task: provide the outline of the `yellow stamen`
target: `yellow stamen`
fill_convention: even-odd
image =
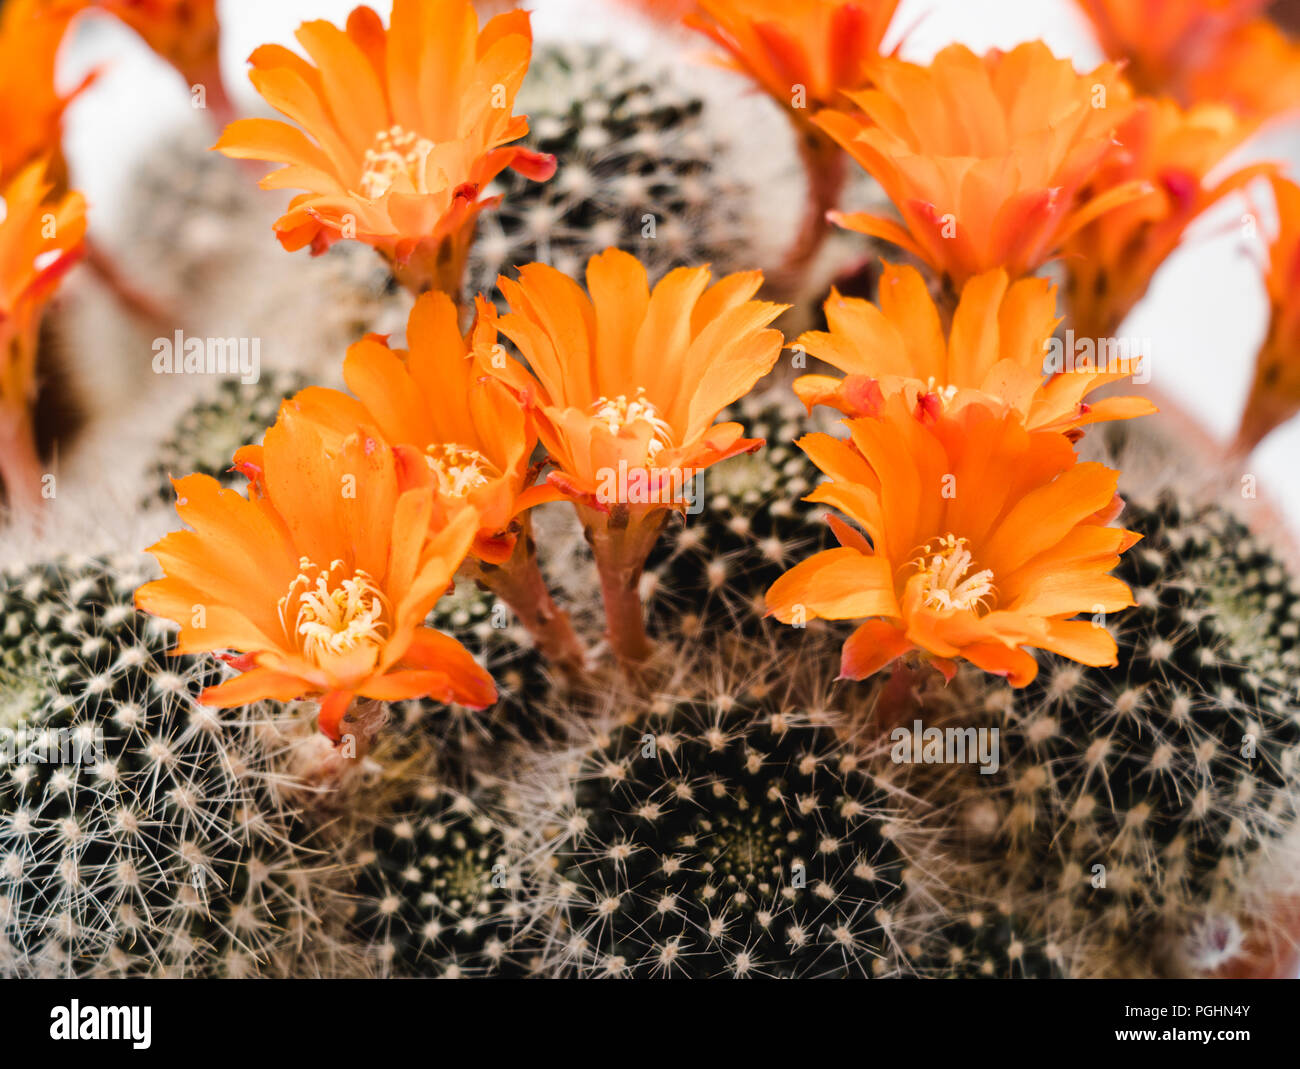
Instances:
[[[388,193],[400,178],[405,178],[412,192],[425,193],[429,191],[424,180],[424,162],[435,146],[433,142],[395,124],[390,129],[377,133],[373,146],[364,153],[365,166],[360,183],[360,191],[367,199],[376,200]]]
[[[625,426],[636,421],[642,421],[650,426],[652,435],[647,445],[647,459],[653,461],[657,455],[672,444],[672,427],[661,417],[653,404],[645,398],[645,388],[638,388],[635,396],[630,402],[626,395],[620,394],[613,398],[602,396],[592,405],[594,416],[607,426],[611,434],[616,434]]]
[[[934,376],[929,376],[925,393],[936,395],[945,409],[950,405],[958,391],[958,387],[952,384],[940,386]]]
[[[440,491],[451,496],[464,497],[473,490],[486,485],[493,479],[502,476],[500,470],[482,454],[475,450],[453,443],[441,443],[428,446],[425,453],[426,463],[437,480]]]
[[[973,563],[972,555],[966,547],[967,539],[956,537],[950,533],[938,541],[927,545],[923,555],[912,562],[923,575],[922,585],[923,603],[927,608],[936,608],[946,611],[964,611],[978,608],[985,599],[993,595],[993,571],[985,569],[967,577]]]
[[[300,572],[290,585],[289,592],[278,602],[280,621],[288,633],[292,616],[292,633],[300,637],[304,653],[319,664],[327,656],[349,652],[363,645],[381,646],[389,628],[385,619],[388,607],[385,597],[371,576],[359,568],[345,579],[344,562],[335,560],[324,570],[304,556],[299,562]]]

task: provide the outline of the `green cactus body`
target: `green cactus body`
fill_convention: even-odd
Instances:
[[[917,957],[917,973],[924,978],[957,979],[1060,979],[1066,974],[1059,951],[1033,933],[1032,926],[993,908],[969,913],[942,926],[924,941],[924,951]]]
[[[701,507],[697,515],[670,516],[658,544],[649,556],[643,581],[652,630],[667,637],[730,634],[756,638],[785,626],[764,618],[763,596],[770,585],[797,562],[835,541],[823,518],[825,509],[801,500],[817,483],[819,473],[791,442],[804,430],[803,408],[782,397],[749,397],[718,418],[741,421],[748,437],[765,438],[766,445],[754,453],[736,457],[703,471],[694,489]]]
[[[498,700],[491,708],[477,711],[421,699],[392,703],[394,725],[406,734],[423,736],[436,742],[440,752],[441,775],[456,780],[468,788],[468,776],[480,757],[500,758],[503,748],[522,742],[538,742],[554,735],[558,729],[546,700],[551,685],[545,660],[529,643],[528,636],[502,603],[472,582],[461,578],[452,592],[439,599],[426,624],[457,638],[491,674],[497,686]]]
[[[122,232],[130,237],[130,258],[141,266],[145,277],[166,288],[164,292],[188,293],[211,286],[227,274],[239,270],[242,247],[231,243],[232,223],[248,227],[252,217],[264,223],[255,192],[240,164],[210,150],[210,133],[201,126],[196,129],[188,127],[163,136],[144,162],[135,168],[129,185],[134,194],[127,202]]]
[[[354,930],[368,945],[381,971],[391,975],[448,978],[519,973],[510,947],[523,910],[518,901],[519,880],[510,867],[500,826],[471,798],[430,783],[419,787],[374,825],[369,845],[358,857]]]
[[[746,245],[734,190],[713,169],[719,151],[700,116],[705,104],[674,87],[669,70],[648,77],[644,66],[610,49],[585,46],[539,46],[516,107],[529,116],[531,147],[557,156],[558,171],[548,182],[532,182],[510,172],[497,180],[505,199],[495,211],[484,215],[470,260],[471,291],[494,292],[497,274],[531,262],[544,262],[579,278],[589,257],[613,245],[639,256],[654,281],[675,266],[709,263],[724,269]]]
[[[256,383],[246,384],[238,380],[223,380],[210,395],[200,400],[183,413],[168,436],[159,446],[157,457],[146,476],[155,496],[144,503],[146,507],[158,500],[170,505],[175,496],[170,479],[196,473],[208,475],[228,486],[241,488],[247,483],[243,476],[231,470],[233,454],[242,446],[260,441],[267,427],[274,424],[281,402],[309,384],[304,376],[286,373],[268,373]]]
[[[327,943],[318,930],[326,911],[328,859],[287,797],[276,757],[284,743],[264,711],[212,709],[195,703],[199,690],[222,674],[213,664],[165,656],[172,636],[132,608],[133,590],[148,577],[139,559],[86,559],[37,565],[0,577],[0,709],[0,974],[244,976],[279,974],[305,965],[299,955],[310,942],[321,961]]]
[[[870,976],[895,970],[895,908],[902,902],[904,865],[884,798],[848,751],[835,745],[829,732],[794,715],[738,705],[724,715],[711,715],[701,708],[678,706],[663,731],[626,724],[602,739],[579,760],[567,811],[555,814],[558,895],[568,925],[554,939],[559,970],[597,976]]]
[[[1119,646],[1118,668],[1095,669],[1044,654],[1038,679],[1019,692],[1000,687],[986,691],[986,721],[1002,728],[1002,766],[999,775],[984,778],[966,769],[954,773],[968,793],[964,806],[997,814],[996,861],[1043,898],[1046,915],[1072,930],[1101,929],[1147,940],[1158,930],[1193,927],[1207,910],[1234,908],[1256,862],[1296,826],[1297,754],[1300,750],[1299,675],[1294,637],[1300,616],[1300,592],[1278,559],[1224,509],[1190,503],[1171,491],[1149,504],[1128,503],[1123,522],[1145,538],[1123,558],[1116,574],[1131,584],[1137,604],[1112,622]]]

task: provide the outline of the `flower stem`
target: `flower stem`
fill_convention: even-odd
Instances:
[[[794,300],[805,286],[807,272],[821,250],[832,228],[825,216],[837,207],[847,178],[847,157],[843,150],[827,136],[817,131],[797,126],[798,150],[807,176],[808,198],[803,219],[795,239],[772,277],[772,291],[783,300]]]
[[[546,657],[572,680],[580,679],[586,672],[586,652],[567,615],[553,600],[540,569],[529,516],[526,512],[521,519],[522,528],[510,558],[500,566],[473,560],[466,561],[465,574],[479,582],[504,602],[519,619]]]
[[[956,310],[960,302],[960,292],[949,277],[944,276],[931,286],[931,294],[939,314],[941,327],[945,336],[951,332]]]
[[[665,508],[637,509],[625,504],[615,504],[607,514],[589,506],[575,504],[599,573],[606,616],[608,641],[621,666],[630,674],[634,674],[653,652],[653,646],[646,632],[639,586],[645,562],[658,537],[668,512]]]
[[[231,99],[220,71],[220,64],[214,61],[208,69],[199,77],[191,79],[191,86],[202,85],[205,93],[204,105],[218,134],[239,117],[238,112]]]
[[[470,218],[454,233],[438,238],[428,238],[420,242],[405,260],[386,257],[395,280],[416,298],[429,291],[439,291],[450,297],[457,309],[459,324],[465,330],[474,304],[466,300],[465,277],[470,249],[477,226],[476,218]]]
[[[33,514],[41,503],[41,484],[43,468],[35,443],[35,432],[28,412],[21,408],[13,408],[8,411],[0,411],[0,483],[3,487],[10,513]]]
[[[909,664],[903,657],[894,661],[889,676],[879,694],[875,708],[876,729],[880,735],[886,735],[917,709],[915,687],[923,678],[923,669]]]
[[[1230,448],[1230,458],[1243,461],[1275,429],[1295,416],[1300,405],[1300,400],[1285,388],[1287,377],[1284,370],[1294,358],[1294,354],[1276,340],[1277,330],[1275,322],[1256,356],[1255,371],[1245,406],[1242,412],[1236,436]]]
[[[171,327],[171,319],[163,307],[128,281],[118,268],[112,257],[98,243],[87,238],[86,243],[86,263],[126,311],[151,328],[169,331]]]
[[[389,720],[389,712],[386,704],[374,699],[355,697],[339,724],[340,737],[344,739],[354,739],[356,748],[354,758],[364,757],[372,748],[374,739]]]

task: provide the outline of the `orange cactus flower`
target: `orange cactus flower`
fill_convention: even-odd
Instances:
[[[1253,381],[1239,430],[1236,449],[1243,452],[1252,449],[1271,431],[1300,412],[1300,184],[1276,174],[1270,178],[1278,213],[1278,230],[1269,250],[1269,264],[1265,279],[1270,307],[1270,321],[1267,335],[1257,356]]]
[[[429,293],[418,298],[407,323],[408,350],[391,350],[385,339],[372,335],[351,346],[344,364],[344,378],[355,397],[315,386],[298,393],[288,405],[343,439],[359,424],[372,425],[393,445],[406,469],[428,469],[434,492],[433,526],[440,527],[468,504],[479,516],[479,529],[461,571],[493,590],[516,613],[548,657],[567,670],[581,669],[586,656],[567,616],[552,601],[541,576],[527,509],[561,495],[552,486],[535,486],[531,458],[538,440],[531,419],[505,385],[485,369],[504,348],[497,345],[496,308],[479,297],[478,318],[469,337],[461,337],[456,306],[445,293]]]
[[[497,282],[511,309],[498,325],[526,357],[532,374],[510,359],[495,372],[518,392],[536,412],[540,437],[557,469],[549,480],[574,501],[606,514],[629,504],[612,482],[621,469],[642,486],[654,507],[682,508],[680,472],[698,472],[729,457],[758,448],[763,442],[744,438],[740,423],[714,424],[717,414],[752,388],[774,365],[783,343],[779,332],[767,328],[784,307],[751,299],[763,281],[760,271],[731,274],[710,285],[713,276],[707,267],[675,269],[651,289],[645,268],[630,254],[612,248],[591,258],[587,266],[587,291],[559,271],[542,263],[523,266],[518,281],[501,276]]]
[[[316,255],[343,237],[371,244],[387,259],[399,280],[415,293],[438,288],[459,300],[464,269],[478,214],[493,202],[482,195],[488,184],[507,167],[540,180],[552,175],[556,161],[512,144],[528,132],[526,117],[512,114],[513,101],[531,58],[531,31],[526,11],[499,14],[480,31],[471,0],[395,0],[390,29],[366,6],[353,10],[344,30],[324,21],[305,22],[296,33],[316,67],[281,46],[263,45],[250,56],[252,82],[267,101],[299,126],[269,119],[244,119],[229,125],[215,148],[229,156],[287,163],[261,181],[265,188],[305,188],[274,226],[282,246],[291,251],[309,246]]]
[[[1245,120],[1259,122],[1300,109],[1300,43],[1284,33],[1268,18],[1258,18],[1239,27],[1222,39],[1210,58],[1189,70],[1183,96],[1194,102],[1221,102],[1231,107]]]
[[[36,394],[36,351],[42,313],[62,277],[83,254],[86,224],[84,198],[73,191],[56,196],[44,161],[37,161],[20,170],[8,183],[0,186],[0,204],[5,209],[0,219],[0,477],[11,505],[30,506],[39,500],[39,468],[29,411]]]
[[[68,96],[60,96],[55,87],[56,60],[72,18],[82,9],[85,0],[9,0],[0,7],[0,186],[11,179],[23,167],[38,159],[48,159],[47,170],[60,192],[68,180],[61,150],[62,119],[65,108],[90,79]]]
[[[1257,177],[1275,170],[1271,163],[1243,167],[1211,183],[1206,177],[1253,132],[1253,126],[1239,119],[1231,109],[1221,105],[1200,105],[1184,110],[1171,100],[1142,98],[1118,133],[1120,143],[1090,185],[1098,194],[1142,179],[1152,187],[1147,195],[1104,214],[1077,232],[1065,245],[1062,259],[1067,275],[1066,292],[1072,327],[1082,336],[1098,339],[1113,337],[1132,308],[1144,296],[1155,273],[1181,241],[1188,226],[1214,204]]]
[[[354,697],[383,701],[425,697],[482,709],[497,700],[491,678],[456,640],[422,625],[428,611],[448,587],[479,526],[473,509],[460,510],[440,531],[430,529],[434,495],[428,484],[405,483],[392,449],[364,426],[340,443],[288,407],[260,446],[241,449],[235,462],[251,478],[246,496],[200,474],[175,481],[179,516],[193,529],[169,534],[151,548],[165,575],[137,590],[138,608],[181,624],[176,653],[234,650],[240,675],[202,692],[202,702],[226,708],[264,699],[320,698],[320,728],[333,739]]]
[[[744,437],[740,423],[714,424],[718,412],[748,392],[774,365],[783,343],[779,332],[767,328],[784,306],[751,299],[763,282],[760,271],[732,274],[713,283],[708,267],[675,269],[651,289],[645,268],[633,255],[611,248],[589,259],[586,290],[556,269],[537,263],[521,267],[517,281],[502,276],[497,282],[511,309],[498,324],[525,356],[532,373],[507,358],[495,373],[519,392],[536,411],[540,437],[557,469],[549,480],[573,500],[605,513],[628,503],[612,494],[611,478],[622,468],[646,473],[645,491],[668,495],[674,488],[674,472],[697,471],[763,444]],[[685,507],[680,498],[665,496],[655,506]]]
[[[839,106],[841,91],[861,88],[869,83],[867,66],[881,55],[883,41],[898,6],[898,0],[806,0],[795,4],[774,0],[699,0],[700,13],[688,15],[685,23],[710,37],[726,52],[729,66],[748,75],[800,121],[807,122],[815,110]]]
[[[749,76],[782,107],[793,124],[808,184],[807,210],[797,235],[770,282],[774,292],[792,296],[800,294],[806,274],[829,233],[826,217],[837,208],[847,174],[846,154],[811,120],[816,111],[842,105],[842,92],[868,86],[870,65],[880,56],[883,41],[898,6],[898,0],[802,0],[797,4],[774,0],[700,0],[700,11],[687,16],[683,22],[707,35],[726,52],[725,65]]]
[[[1117,473],[1098,463],[1079,463],[1067,438],[1056,433],[1026,430],[1014,414],[971,405],[932,421],[919,420],[898,394],[885,403],[879,418],[850,419],[848,441],[824,434],[807,435],[798,443],[828,477],[806,499],[832,506],[861,527],[861,532],[835,516],[828,517],[841,545],[806,559],[777,580],[765,595],[770,614],[788,624],[814,619],[863,620],[842,648],[841,678],[864,679],[905,655],[924,657],[951,678],[959,658],[1023,687],[1034,678],[1038,665],[1028,648],[1045,649],[1091,666],[1115,665],[1117,644],[1104,627],[1077,615],[1115,612],[1133,604],[1130,588],[1108,573],[1140,535],[1103,525],[1116,514]]]
[[[808,332],[798,339],[797,347],[847,373],[844,379],[823,375],[805,375],[794,382],[794,390],[809,408],[823,403],[851,416],[876,415],[886,397],[902,393],[913,410],[925,418],[972,403],[1009,406],[1030,430],[1056,430],[1076,437],[1080,427],[1100,421],[1131,418],[1156,411],[1153,405],[1139,397],[1110,397],[1088,403],[1085,399],[1098,386],[1121,380],[1138,369],[1136,357],[1120,361],[1112,368],[1096,352],[1067,355],[1058,349],[1060,367],[1051,366],[1057,317],[1055,288],[1046,280],[1032,277],[1012,283],[1000,268],[972,278],[963,288],[946,343],[938,309],[916,269],[884,263],[878,307],[862,299],[847,299],[834,292],[824,305],[830,332]]]
[[[1267,6],[1269,0],[1077,0],[1080,7],[1091,22],[1104,53],[1113,61],[1125,63],[1125,76],[1140,93],[1158,95],[1176,91],[1186,72],[1210,59],[1219,41],[1229,32],[1250,20]]]
[[[525,414],[503,383],[487,374],[474,356],[474,349],[490,355],[497,341],[495,309],[480,297],[479,318],[470,338],[461,336],[454,303],[444,293],[428,293],[416,300],[407,325],[408,350],[390,348],[385,337],[370,335],[350,347],[344,363],[344,379],[355,397],[315,386],[298,393],[290,404],[314,422],[333,429],[340,439],[353,432],[358,424],[373,425],[389,444],[413,451],[432,476],[435,499],[433,522],[440,526],[468,503],[480,515],[480,525],[471,552],[488,563],[500,564],[510,556],[516,539],[510,527],[520,512],[546,495],[530,494],[527,484],[536,435]]]
[[[1114,130],[1131,111],[1131,94],[1114,67],[1107,64],[1088,74],[1077,74],[1068,60],[1056,58],[1042,42],[1030,42],[1005,53],[996,49],[981,58],[959,44],[943,49],[928,67],[886,58],[871,65],[872,89],[846,94],[865,114],[824,110],[814,120],[877,179],[902,216],[902,224],[865,213],[836,214],[839,225],[888,240],[921,259],[958,289],[969,277],[1002,266],[1015,278],[1031,273],[1051,257],[1076,229],[1114,206],[1140,195],[1144,187],[1119,188],[1083,201],[1080,194],[1112,146]]]
[[[74,18],[88,7],[92,0],[10,0],[0,5],[0,188],[28,164],[41,160],[54,192],[61,195],[69,188],[68,168],[62,149],[62,118],[67,105],[94,80],[95,74],[88,75],[72,92],[62,96],[56,88],[55,75],[59,51]],[[171,320],[151,297],[131,285],[105,253],[91,242],[87,244],[86,261],[130,313],[147,321],[152,329]]]
[[[1269,5],[1268,0],[1077,0],[1092,23],[1101,46],[1111,60],[1125,63],[1125,76],[1139,92],[1152,96],[1170,95],[1185,106],[1201,103],[1228,104],[1246,121],[1264,121],[1280,113],[1300,109],[1300,46],[1262,13]]]
[[[646,269],[630,254],[611,249],[592,257],[587,266],[587,292],[561,272],[539,263],[521,267],[519,280],[497,279],[511,310],[499,325],[527,359],[531,373],[512,360],[496,371],[536,413],[539,435],[555,467],[548,480],[573,501],[587,528],[602,576],[607,614],[616,650],[626,661],[642,660],[649,653],[641,623],[636,580],[669,509],[686,509],[691,479],[710,465],[761,446],[762,440],[744,438],[741,424],[713,422],[721,410],[748,392],[775,364],[783,342],[780,333],[768,327],[784,307],[752,299],[762,282],[761,272],[734,273],[710,285],[711,272],[705,267],[675,269],[650,289]]]
[[[111,13],[138,33],[155,53],[174,66],[190,86],[203,86],[210,105],[224,123],[234,117],[220,73],[220,31],[215,0],[96,0],[98,6]]]

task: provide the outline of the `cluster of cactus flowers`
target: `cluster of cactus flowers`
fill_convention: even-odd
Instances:
[[[889,54],[894,0],[698,0],[684,18],[788,114],[807,177],[807,212],[781,262],[765,274],[744,262],[746,226],[697,101],[598,49],[553,49],[535,60],[528,14],[512,9],[481,24],[470,0],[395,0],[389,25],[368,8],[298,28],[304,57],[270,44],[250,56],[252,85],[287,120],[239,117],[219,81],[214,5],[14,0],[0,19],[0,53],[49,65],[67,27],[96,7],[122,18],[210,98],[224,156],[286,165],[259,184],[300,191],[273,226],[285,251],[365,248],[410,307],[401,336],[358,331],[329,387],[288,372],[218,390],[162,435],[140,507],[168,498],[184,524],[138,556],[24,559],[0,576],[0,975],[224,976],[982,978],[1273,974],[1294,967],[1300,848],[1300,588],[1284,557],[1219,499],[1178,479],[1128,473],[1086,452],[1100,438],[1160,420],[1148,398],[1123,392],[1139,362],[1044,364],[1062,324],[1099,344],[1114,334],[1195,218],[1259,178],[1279,206],[1266,280],[1273,318],[1236,444],[1244,452],[1300,407],[1295,301],[1297,190],[1276,164],[1218,167],[1265,122],[1299,104],[1300,48],[1250,14],[1196,24],[1198,4],[1169,4],[1159,33],[1136,33],[1121,0],[1083,3],[1110,61],[1084,74],[1039,41],[981,55],[955,44],[922,65]],[[86,238],[86,204],[69,186],[51,74],[44,125],[12,118],[1,77],[0,174],[0,475],[13,516],[40,525],[42,460],[31,428],[40,327],[60,278],[84,253],[133,315],[157,314]],[[833,226],[892,246],[871,297],[810,292],[808,280]],[[880,185],[893,216],[839,210],[854,166]],[[1181,66],[1173,42],[1195,32],[1215,77]],[[786,339],[786,312],[821,326]],[[955,126],[946,103],[960,96],[974,116]]]

